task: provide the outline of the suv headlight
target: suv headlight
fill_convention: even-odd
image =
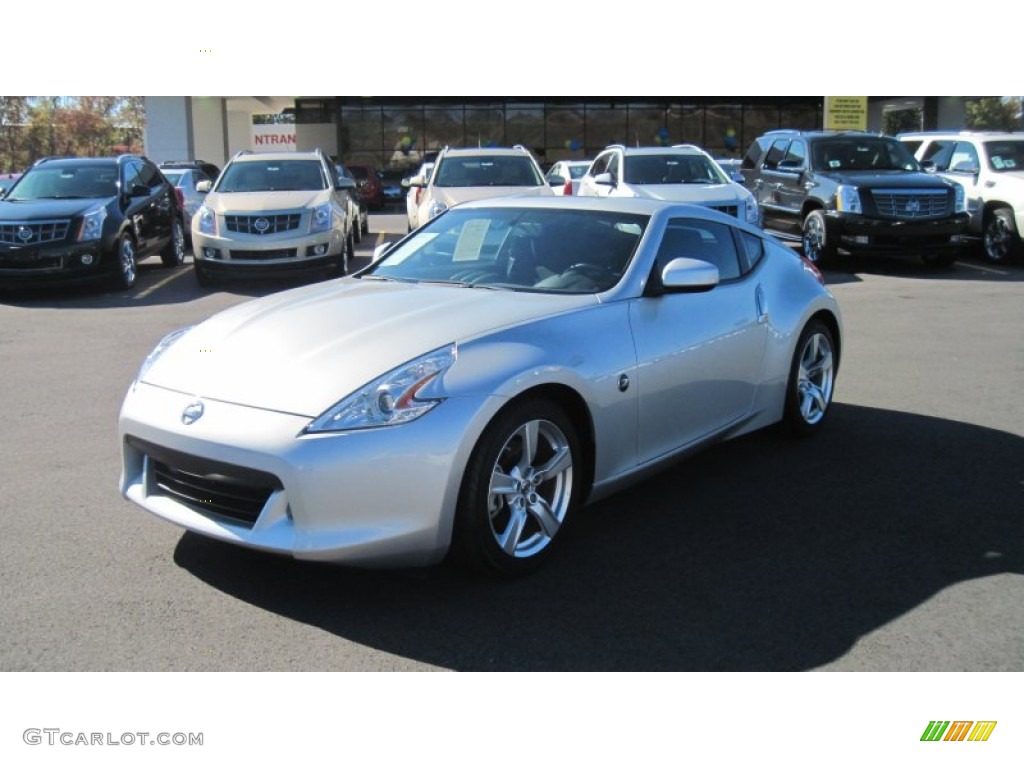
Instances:
[[[431,219],[439,215],[448,209],[447,205],[437,199],[431,201],[428,207],[428,217]]]
[[[215,235],[217,226],[216,221],[216,215],[214,210],[205,205],[199,207],[198,218],[199,231],[204,234]]]
[[[966,212],[966,194],[964,186],[952,181],[955,194],[955,200],[954,209],[956,213]]]
[[[754,196],[751,194],[744,200],[745,218],[746,222],[759,227],[759,214],[758,205]]]
[[[327,231],[331,229],[333,225],[333,210],[330,203],[326,203],[313,208],[310,227],[310,232],[318,232]]]
[[[82,220],[76,240],[81,241],[95,240],[100,238],[102,234],[103,224],[107,215],[107,210],[105,205],[101,205],[91,209],[84,214]]]
[[[423,388],[454,364],[457,357],[456,347],[454,343],[407,363],[372,381],[334,405],[310,423],[304,431],[308,433],[322,433],[389,426],[411,422],[425,414],[441,402],[441,398],[421,399],[417,397]]]
[[[843,212],[859,214],[863,213],[859,192],[856,187],[845,185],[840,185],[837,190],[836,198],[837,210]]]

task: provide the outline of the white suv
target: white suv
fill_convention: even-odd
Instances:
[[[758,207],[753,194],[737,183],[729,179],[716,162],[704,151],[693,145],[677,145],[670,147],[629,148],[622,145],[611,145],[600,153],[580,181],[578,195],[583,196],[612,197],[637,197],[697,204],[718,210],[755,225],[759,223]]]
[[[418,227],[457,204],[479,199],[503,196],[553,196],[553,191],[545,181],[539,165],[527,149],[518,145],[511,148],[444,149],[439,153],[432,172],[426,181],[422,176],[410,180],[410,187],[422,188],[416,219]]]
[[[193,253],[196,279],[202,285],[207,284],[213,273],[251,276],[271,272],[276,273],[328,268],[340,274],[347,274],[349,259],[354,256],[354,229],[357,224],[350,215],[345,192],[355,189],[355,183],[347,177],[339,177],[334,164],[319,150],[309,152],[265,153],[240,152],[234,156],[211,187],[210,182],[202,182],[196,189],[209,193],[192,220]]]
[[[1024,132],[919,132],[900,134],[897,138],[906,145],[925,168],[962,185],[966,191],[967,205],[970,216],[968,231],[981,236],[986,257],[993,262],[1002,262],[1022,253],[1021,233],[1024,228]]]

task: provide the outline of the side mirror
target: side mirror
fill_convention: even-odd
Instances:
[[[195,186],[195,191],[202,193],[207,193],[211,191],[213,183],[209,180],[205,180],[198,182]]]
[[[427,186],[427,182],[423,176],[414,176],[402,181],[405,188],[424,188]]]
[[[979,167],[969,160],[965,160],[959,162],[952,166],[950,170],[954,172],[970,174],[977,174],[979,171]]]
[[[594,177],[594,182],[598,184],[612,186],[616,185],[615,177],[610,173],[601,173]]]
[[[692,293],[709,291],[719,284],[719,272],[717,267],[707,262],[695,259],[682,257],[673,259],[664,267],[661,277],[662,283],[666,292],[681,292]]]
[[[558,174],[548,177],[548,182],[549,186],[555,187],[562,186],[566,183],[566,179]]]
[[[379,245],[374,249],[371,260],[371,263],[375,263],[384,257],[394,244],[390,242],[386,242]]]
[[[338,182],[335,187],[336,190],[351,190],[356,188],[356,185],[354,181],[347,177],[343,176],[338,178]]]

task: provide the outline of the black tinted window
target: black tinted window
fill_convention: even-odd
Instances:
[[[719,279],[723,281],[738,278],[741,272],[731,228],[722,223],[691,219],[671,219],[666,229],[656,261],[659,272],[674,258],[691,258],[711,263],[719,269]]]
[[[767,170],[775,170],[780,162],[784,157],[790,143],[789,139],[778,139],[773,144],[767,154],[766,154],[763,167]]]

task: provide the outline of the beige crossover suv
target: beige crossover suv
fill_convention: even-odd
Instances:
[[[203,204],[192,219],[192,238],[196,280],[202,285],[208,284],[212,275],[261,276],[308,270],[330,270],[336,274],[347,274],[349,259],[354,256],[354,223],[344,193],[355,186],[353,180],[338,176],[334,164],[319,150],[308,152],[267,153],[240,152],[233,157],[214,183],[202,182],[197,188],[208,193]]]

